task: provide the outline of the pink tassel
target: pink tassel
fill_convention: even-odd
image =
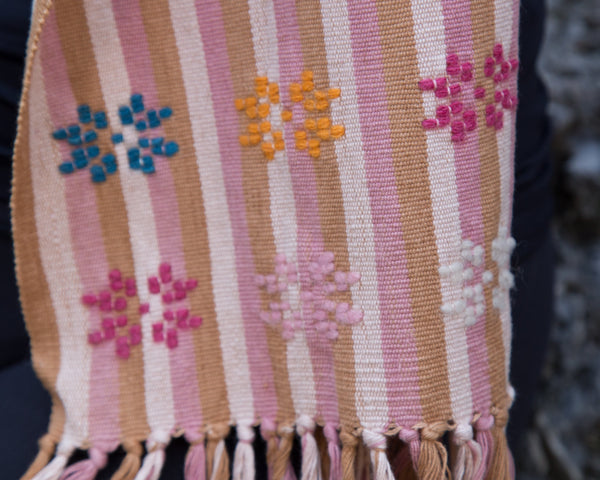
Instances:
[[[417,470],[418,462],[420,450],[420,446],[419,435],[417,431],[408,429],[402,429],[399,433],[399,438],[409,446],[410,457],[412,462],[413,468],[416,473]]]
[[[335,424],[327,423],[324,428],[324,434],[328,442],[328,451],[330,459],[330,473],[329,480],[337,480],[341,479],[341,455],[339,443],[339,438]]]
[[[481,461],[473,476],[474,479],[483,479],[486,475],[491,458],[490,454],[493,450],[493,438],[490,430],[494,423],[494,419],[492,415],[480,417],[475,423],[476,435],[476,440],[481,448]]]
[[[206,480],[206,463],[204,442],[202,438],[191,444],[185,459],[185,463],[184,476],[185,480]]]
[[[97,472],[106,466],[108,459],[107,454],[95,448],[91,448],[89,451],[89,459],[75,463],[65,470],[59,480],[92,480],[96,477]]]
[[[292,462],[289,463],[284,476],[284,480],[297,480],[296,473],[295,475],[294,469],[291,463]]]

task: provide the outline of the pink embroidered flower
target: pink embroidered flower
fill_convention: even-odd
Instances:
[[[503,126],[503,110],[515,110],[517,106],[518,100],[515,91],[507,86],[508,81],[516,75],[518,71],[518,60],[513,58],[508,60],[504,58],[503,48],[501,44],[496,44],[493,49],[492,56],[486,58],[484,64],[484,73],[486,77],[493,77],[495,85],[494,102],[487,105],[485,111],[486,125],[500,131]]]

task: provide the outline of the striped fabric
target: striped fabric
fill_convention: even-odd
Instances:
[[[23,480],[91,479],[107,464],[107,455],[121,445],[128,454],[112,480],[157,480],[171,437],[183,435],[190,445],[185,467],[185,480],[249,480],[255,477],[253,442],[258,435],[265,441],[270,480],[295,479],[290,457],[295,435],[301,437],[301,479],[509,479],[514,475],[504,432],[513,393],[508,381],[510,342],[510,237],[517,61],[518,1],[388,0],[74,0],[36,0],[14,162],[13,219],[19,284],[36,371],[54,399],[48,434],[40,440],[40,453]],[[239,440],[231,460],[223,442],[234,426]],[[66,466],[77,448],[89,450],[89,459]]]

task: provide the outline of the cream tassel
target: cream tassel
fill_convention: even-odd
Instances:
[[[369,449],[371,462],[374,476],[374,480],[394,480],[393,472],[390,464],[387,458],[386,452],[387,440],[385,436],[380,433],[372,432],[373,431],[363,430],[362,435],[365,443]]]

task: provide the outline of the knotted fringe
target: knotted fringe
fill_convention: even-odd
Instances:
[[[395,480],[393,472],[386,453],[387,441],[386,437],[380,433],[364,430],[363,429],[362,436],[364,441],[370,452],[370,456],[374,480]]]
[[[486,416],[481,416],[476,420],[474,424],[476,432],[476,440],[480,447],[482,452],[481,461],[473,476],[476,480],[482,480],[486,475],[489,470],[490,462],[494,444],[494,440],[491,433],[491,429],[494,424],[494,418],[490,415],[484,415]]]
[[[493,449],[490,460],[485,480],[509,480],[513,478],[512,471],[512,458],[508,447],[505,433],[505,429],[508,419],[508,407],[492,407],[491,412],[494,418],[494,424],[490,430],[493,441]]]
[[[100,450],[97,448],[93,447],[89,449],[89,459],[78,462],[67,468],[60,477],[60,480],[93,480],[98,472],[105,467],[108,461],[108,457],[107,453]]]
[[[38,439],[39,450],[37,455],[26,472],[21,478],[21,480],[30,480],[48,464],[55,451],[57,442],[53,435],[47,434]]]
[[[255,465],[253,443],[255,436],[251,422],[239,422],[237,426],[237,433],[238,441],[235,449],[233,471],[233,480],[255,480]]]
[[[398,438],[404,443],[405,447],[400,452],[400,456],[397,474],[400,480],[412,480],[417,478],[416,473],[418,466],[418,462],[420,450],[420,439],[417,431],[410,429],[401,429],[398,434]]]
[[[341,473],[341,457],[339,444],[340,440],[338,435],[337,428],[334,424],[327,423],[323,429],[324,435],[327,441],[327,449],[329,457],[329,480],[339,480],[342,478]]]
[[[446,449],[440,440],[446,431],[452,430],[452,426],[445,422],[436,422],[424,425],[424,424],[416,425],[414,428],[420,431],[421,438],[419,455],[417,465],[417,471],[419,480],[438,480],[452,477],[448,465],[448,454]]]
[[[59,445],[57,455],[49,463],[32,478],[32,480],[58,480],[63,472],[68,462],[68,460],[75,448],[66,448],[62,449]]]
[[[141,464],[141,457],[143,453],[142,445],[137,441],[125,439],[122,443],[122,446],[126,453],[126,455],[117,471],[112,475],[111,480],[134,480],[134,479],[140,468]]]
[[[308,415],[302,415],[297,420],[296,424],[298,433],[301,438],[302,454],[301,480],[322,480],[319,451],[314,434],[316,426],[315,422]]]
[[[190,436],[186,435],[186,439],[190,444],[185,460],[184,475],[185,480],[206,480],[206,457],[204,445],[204,438],[201,434],[198,438],[190,438]]]
[[[146,443],[148,453],[145,457],[141,467],[135,477],[135,480],[158,480],[160,476],[165,460],[165,449],[170,440],[170,436],[168,432],[154,431],[150,436]]]
[[[357,449],[360,439],[355,435],[343,429],[340,431],[340,439],[342,444],[341,459],[341,476],[342,480],[355,480],[355,462],[357,454]]]
[[[273,477],[273,462],[278,450],[279,442],[276,433],[276,426],[274,422],[268,419],[263,419],[260,428],[261,435],[266,443],[266,458],[268,473],[268,479],[271,480]]]
[[[272,467],[273,480],[291,480],[295,478],[294,472],[290,462],[290,456],[293,444],[294,432],[293,428],[289,427],[279,427],[278,432],[277,432],[280,439],[278,448],[273,459],[273,469]]]
[[[229,433],[230,427],[225,424],[213,425],[208,431],[207,434],[206,463],[209,480],[229,480],[230,469],[229,468],[229,457],[225,445],[225,439]]]
[[[452,441],[457,447],[455,456],[453,460],[453,469],[452,467],[453,480],[481,480],[482,476],[476,478],[475,473],[484,470],[479,467],[482,463],[482,450],[480,445],[473,440],[473,429],[470,425],[461,423],[457,425],[452,435]]]

